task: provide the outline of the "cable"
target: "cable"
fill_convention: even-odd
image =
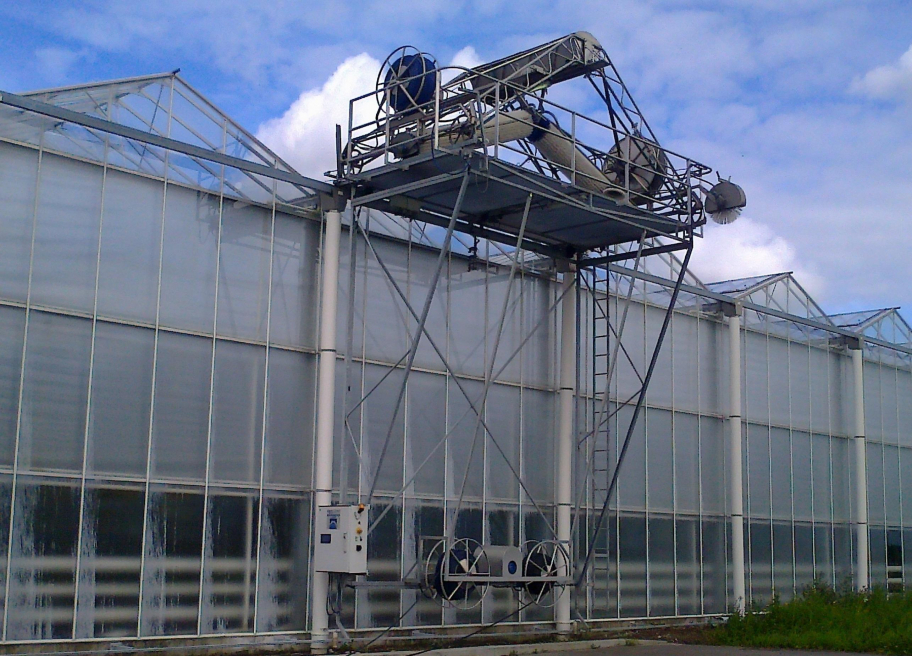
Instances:
[[[492,628],[518,614],[530,606],[534,604],[534,601],[530,601],[517,609],[489,624],[485,625],[474,631],[464,636],[457,638],[444,647],[433,647],[408,654],[407,656],[418,656],[441,649],[448,648],[452,648],[458,645],[472,637]]]
[[[365,650],[399,625],[400,621],[413,609],[417,606],[422,597],[422,596],[416,594],[416,599],[395,621],[376,636],[366,643],[362,645],[355,650],[354,648],[346,653],[346,656],[351,656]]]

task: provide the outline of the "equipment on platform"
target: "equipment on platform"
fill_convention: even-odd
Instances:
[[[727,180],[721,180],[706,193],[705,209],[715,223],[722,224],[728,224],[733,222],[739,217],[741,212],[746,205],[746,196],[742,187]]]
[[[436,62],[433,57],[410,46],[402,46],[391,53],[384,62],[378,75],[377,88],[385,91],[378,99],[381,103],[385,101],[394,112],[410,112],[424,105],[434,97],[438,75]]]
[[[550,245],[581,252],[636,240],[641,231],[628,229],[632,225],[675,238],[712,219],[720,224],[733,221],[747,202],[743,189],[725,180],[712,187],[704,178],[712,169],[662,148],[598,40],[587,32],[576,32],[548,43],[471,69],[457,67],[439,68],[433,57],[407,45],[388,55],[378,76],[376,92],[352,101],[351,118],[368,115],[358,103],[375,101],[376,118],[363,124],[350,123],[347,145],[340,144],[338,180],[352,182],[361,194],[371,196],[370,207],[399,214],[434,222],[456,196],[440,174],[458,173],[463,160],[472,159],[468,166],[500,185],[560,194],[557,204],[577,201],[591,213],[619,221],[598,231],[584,229],[594,221],[567,212],[531,222],[530,240],[541,239],[544,253]],[[585,83],[607,109],[607,114],[576,112],[547,98],[554,84]],[[478,207],[479,221],[507,234],[516,230],[515,204],[510,193],[500,194],[503,207],[491,204],[491,198],[468,199],[468,205]],[[388,197],[377,196],[384,189],[397,190]],[[547,214],[548,206],[535,210]]]
[[[363,504],[351,505],[321,506],[317,508],[315,530],[314,570],[320,572],[355,574],[367,574],[367,511],[369,507]]]

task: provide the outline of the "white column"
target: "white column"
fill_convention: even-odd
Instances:
[[[573,406],[576,378],[576,308],[575,271],[566,271],[564,275],[561,309],[560,378],[559,402],[557,501],[557,537],[571,555],[572,551],[570,544],[571,534],[572,483],[573,431],[574,417]],[[571,589],[566,587],[555,605],[555,619],[557,632],[568,633],[573,629],[570,618],[571,602]]]
[[[333,210],[325,212],[325,236],[323,245],[321,307],[317,402],[316,446],[314,468],[314,522],[317,507],[331,505],[332,484],[336,343],[336,321],[339,263],[339,250],[341,231],[341,212]],[[311,586],[312,641],[311,648],[312,653],[325,653],[328,645],[328,617],[326,606],[329,578],[327,573],[313,572]]]
[[[866,451],[864,399],[863,356],[862,343],[859,339],[855,349],[850,346],[853,368],[854,426],[854,435],[853,440],[854,452],[855,517],[856,553],[855,586],[858,591],[868,588],[869,583],[868,560],[868,543]]]
[[[737,612],[744,614],[746,601],[745,582],[743,507],[742,458],[741,373],[741,329],[740,308],[735,308],[733,316],[728,316],[729,338],[729,409],[728,424],[729,446],[729,475],[730,487],[729,491],[731,515],[733,594]]]

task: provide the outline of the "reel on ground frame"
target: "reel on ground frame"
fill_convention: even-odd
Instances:
[[[553,540],[527,542],[522,549],[510,546],[484,545],[470,538],[451,539],[441,538],[435,541],[432,547],[422,559],[423,568],[418,585],[427,598],[436,600],[443,606],[465,610],[477,607],[490,587],[513,589],[538,606],[552,607],[563,593],[565,586],[573,584],[570,575],[570,558],[564,546]]]
[[[523,550],[526,555],[524,560],[523,571],[525,580],[523,590],[527,598],[532,602],[541,607],[553,607],[564,592],[566,585],[562,582],[570,580],[570,560],[566,549],[559,542],[552,540],[526,542]]]
[[[471,609],[479,605],[487,591],[487,585],[478,585],[474,578],[488,571],[483,549],[478,542],[470,538],[462,538],[452,541],[443,538],[436,542],[424,560],[420,588],[427,597],[436,600],[444,606],[465,610]]]

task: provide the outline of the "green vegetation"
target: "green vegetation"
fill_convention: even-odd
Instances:
[[[863,593],[839,591],[818,584],[810,587],[796,598],[786,603],[780,603],[777,598],[764,610],[752,609],[743,616],[734,613],[726,623],[712,631],[712,641],[718,644],[770,648],[790,648],[895,654],[912,654],[912,592],[887,594],[882,588]]]

